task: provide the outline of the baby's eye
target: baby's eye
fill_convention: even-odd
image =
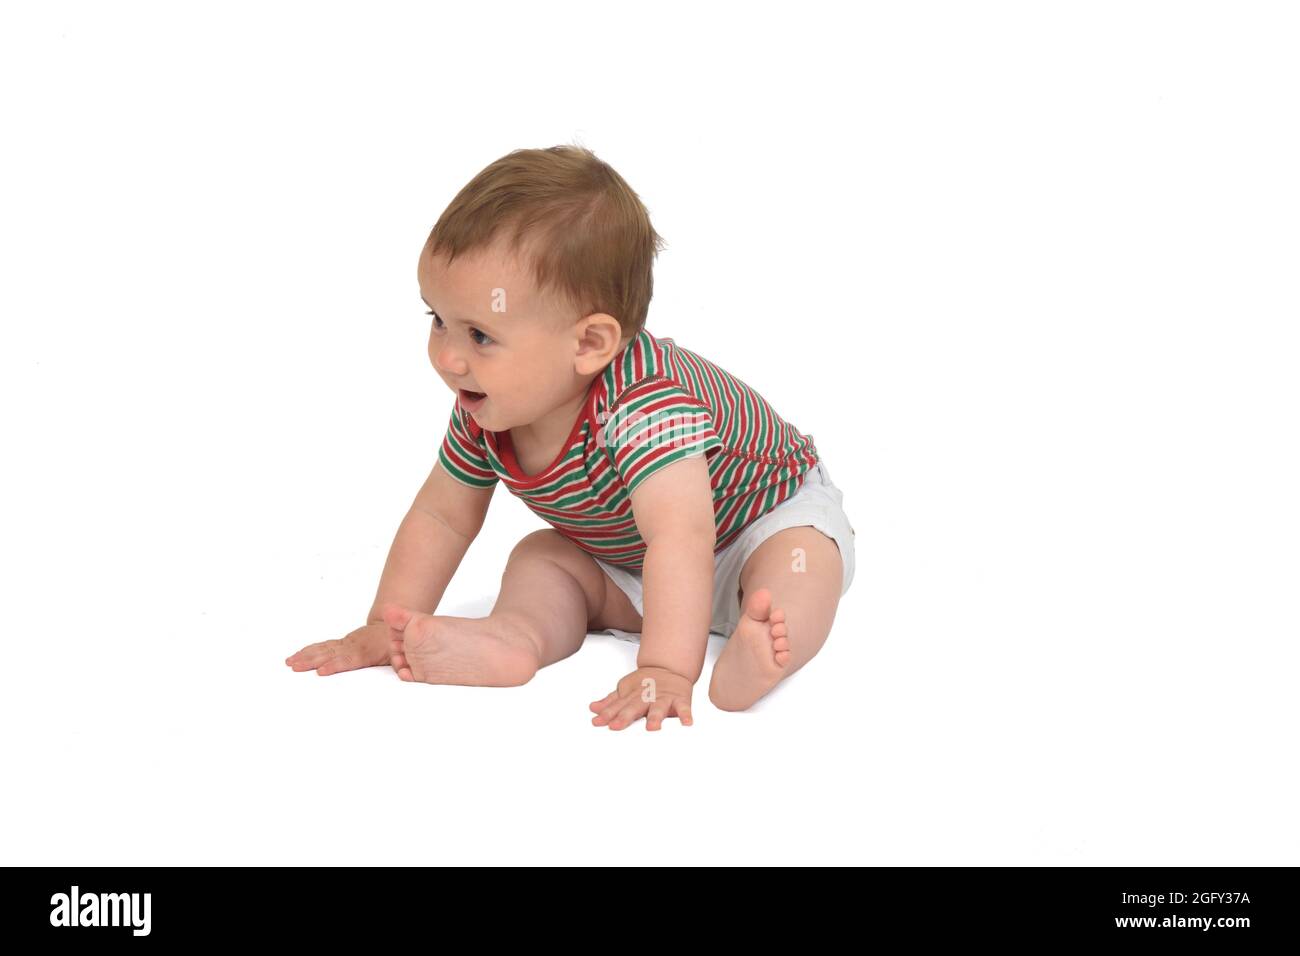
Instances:
[[[476,329],[471,328],[470,333],[472,341],[481,346],[492,344],[493,340],[486,334]],[[434,329],[441,332],[445,327],[441,318],[432,310],[428,310],[426,314],[432,316],[434,321]]]

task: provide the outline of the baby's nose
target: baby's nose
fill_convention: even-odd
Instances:
[[[435,351],[433,356],[435,367],[440,371],[456,376],[464,376],[467,372],[467,364],[454,348],[449,345],[445,345]]]

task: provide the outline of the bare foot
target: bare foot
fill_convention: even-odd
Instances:
[[[396,634],[391,645],[391,662],[401,680],[472,686],[517,686],[528,682],[541,664],[537,647],[523,626],[497,617],[469,618],[430,615],[393,605],[383,608],[383,618]]]
[[[770,591],[764,587],[749,595],[740,620],[714,667],[708,697],[720,709],[730,711],[745,710],[767,693],[786,675],[785,667],[791,657],[784,610],[773,608]]]

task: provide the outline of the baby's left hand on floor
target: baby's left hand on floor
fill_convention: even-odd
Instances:
[[[692,725],[691,702],[693,682],[684,676],[660,667],[641,667],[621,679],[615,691],[600,700],[592,702],[588,707],[597,714],[592,721],[594,726],[608,725],[611,730],[622,730],[644,715],[647,730],[660,730],[665,717],[677,716],[683,725]]]

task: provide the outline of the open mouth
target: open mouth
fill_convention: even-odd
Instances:
[[[458,392],[462,401],[472,403],[480,401],[486,397],[485,393],[471,391],[464,389],[459,389]]]

